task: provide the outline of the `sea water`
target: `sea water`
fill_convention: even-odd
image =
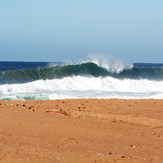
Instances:
[[[86,60],[72,63],[59,62],[61,63],[51,62],[0,62],[0,99],[15,100],[21,100],[25,99],[29,100],[36,99],[54,99],[77,98],[109,98],[132,99],[163,99],[163,64],[153,63],[130,63],[119,60],[115,60],[105,59],[94,57],[92,57]]]

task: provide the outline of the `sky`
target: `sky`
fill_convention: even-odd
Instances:
[[[56,62],[54,61],[76,60],[92,54],[102,54],[115,56],[134,62],[163,62],[163,0],[84,0],[80,1],[76,0],[5,0],[0,2],[0,61],[47,61]]]

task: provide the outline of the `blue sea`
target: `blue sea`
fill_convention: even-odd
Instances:
[[[0,100],[34,100],[39,99],[43,100],[48,99],[83,98],[108,98],[131,99],[163,99],[163,64],[153,63],[130,63],[119,60],[111,60],[103,58],[94,58],[96,57],[85,60],[71,63],[69,62],[6,62],[0,62]]]

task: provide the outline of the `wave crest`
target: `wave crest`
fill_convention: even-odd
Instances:
[[[103,55],[99,54],[101,55],[91,55],[86,59],[82,61],[81,62],[81,63],[90,62],[94,63],[100,67],[101,67],[107,70],[108,72],[113,73],[119,74],[120,73],[125,70],[131,69],[133,68],[133,64],[128,62],[121,59],[119,59],[114,56],[109,56]]]

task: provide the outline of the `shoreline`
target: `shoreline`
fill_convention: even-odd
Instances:
[[[5,162],[85,162],[156,162],[161,162],[163,159],[162,149],[163,145],[163,99],[58,99],[56,100],[12,100],[10,101],[0,100],[0,161]]]

